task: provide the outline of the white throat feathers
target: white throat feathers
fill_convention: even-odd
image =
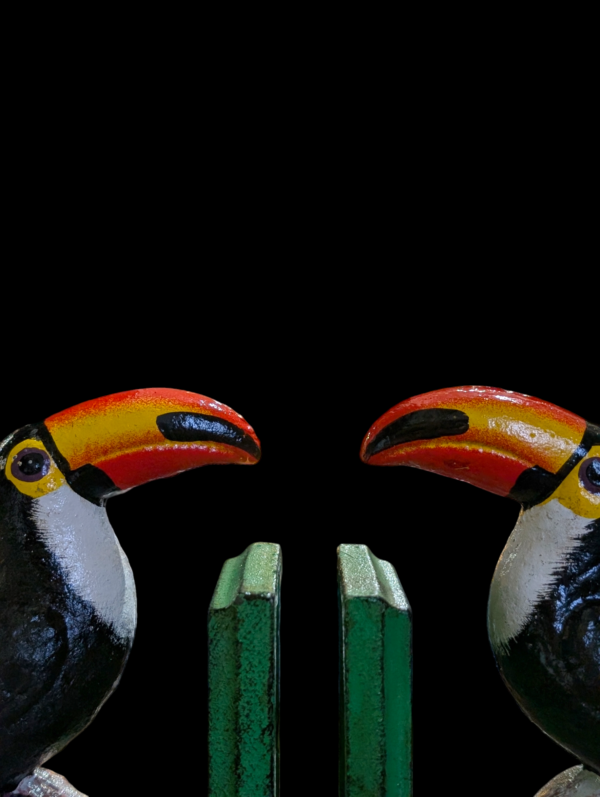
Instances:
[[[494,652],[507,652],[509,643],[523,630],[541,600],[549,596],[551,590],[556,583],[558,575],[565,567],[570,554],[578,548],[591,520],[576,515],[555,499],[549,502],[521,512],[517,523],[499,559],[491,585],[488,609],[488,632]]]
[[[92,605],[100,617],[121,641],[127,642],[133,638],[137,619],[136,595],[133,574],[127,558],[121,547],[109,521],[105,507],[93,504],[78,495],[67,485],[33,501],[34,517],[45,545],[56,558],[66,575],[68,583],[78,596]]]

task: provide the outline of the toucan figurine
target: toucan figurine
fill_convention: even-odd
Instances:
[[[144,389],[120,393],[84,403],[14,432],[0,444],[0,795],[79,795],[63,778],[40,767],[89,724],[118,683],[132,645],[136,622],[136,597],[132,570],[109,522],[105,506],[107,498],[146,482],[210,463],[255,464],[260,458],[259,442],[251,426],[231,408],[202,395],[173,389]]]
[[[600,794],[600,427],[550,403],[523,394],[486,387],[461,387],[435,391],[403,401],[384,414],[368,431],[361,448],[362,460],[375,465],[408,465],[455,478],[520,502],[523,508],[495,570],[489,595],[488,630],[491,644],[502,678],[526,715],[548,735],[582,761],[583,769],[568,782],[576,784],[571,791],[548,791],[543,794]],[[588,784],[585,791],[576,791],[577,782]]]

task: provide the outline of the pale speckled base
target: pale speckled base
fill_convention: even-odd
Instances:
[[[534,797],[600,797],[600,777],[589,770],[584,770],[582,766],[576,766],[560,774],[538,792]]]
[[[73,787],[65,778],[50,770],[41,768],[36,768],[33,774],[25,778],[20,784],[17,789],[11,795],[22,797],[88,797]]]

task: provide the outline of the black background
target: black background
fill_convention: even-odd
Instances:
[[[439,291],[434,300],[403,298],[385,311],[385,324],[351,297],[346,307],[334,292],[294,295],[293,287],[257,296],[249,273],[245,304],[257,315],[259,306],[270,305],[260,324],[238,317],[233,324],[214,313],[207,324],[199,298],[178,298],[178,306],[165,308],[147,292],[132,312],[132,297],[112,299],[89,314],[79,306],[58,335],[51,336],[53,316],[48,313],[47,348],[38,356],[23,360],[4,383],[3,433],[87,399],[134,387],[169,386],[203,393],[232,406],[253,425],[261,441],[264,459],[255,467],[209,467],[140,487],[108,502],[109,517],[134,569],[138,592],[139,625],[133,651],[119,687],[90,726],[49,764],[91,797],[111,794],[204,793],[206,777],[206,611],[223,561],[259,539],[281,543],[283,554],[281,736],[282,794],[301,786],[308,794],[336,794],[337,664],[336,548],[341,542],[363,543],[396,567],[414,612],[414,771],[418,794],[456,781],[474,784],[472,793],[529,795],[574,761],[523,716],[497,674],[485,631],[487,595],[494,567],[518,514],[518,505],[458,482],[410,469],[367,467],[357,458],[361,440],[373,421],[400,400],[428,390],[462,384],[492,385],[537,395],[597,421],[596,395],[584,366],[542,344],[534,326],[515,322],[516,309],[491,312],[483,295],[477,307],[462,305],[460,295]],[[186,280],[194,276],[194,268],[178,270]],[[373,290],[364,274],[365,291]]]
[[[223,562],[257,540],[275,541],[283,547],[281,742],[282,794],[337,794],[337,644],[336,547],[343,542],[363,543],[396,567],[414,612],[414,764],[418,795],[456,793],[527,797],[574,761],[522,715],[496,671],[486,634],[487,595],[494,567],[518,515],[518,505],[466,485],[412,469],[365,467],[357,457],[362,438],[379,415],[410,395],[451,386],[479,383],[533,394],[598,422],[598,287],[594,205],[587,200],[590,161],[584,132],[594,128],[564,113],[556,96],[559,81],[570,96],[573,82],[549,80],[547,117],[540,108],[543,75],[517,96],[524,75],[509,85],[504,50],[478,86],[467,47],[463,74],[453,77],[458,52],[436,64],[422,87],[431,47],[400,69],[397,43],[376,55],[369,77],[360,37],[329,83],[307,88],[303,54],[291,85],[274,86],[277,64],[265,63],[264,76],[245,75],[256,56],[234,69],[224,89],[217,80],[230,56],[227,47],[206,76],[196,61],[197,43],[169,64],[155,51],[109,79],[105,53],[78,86],[72,59],[57,80],[46,62],[15,100],[6,152],[4,238],[0,436],[87,399],[137,387],[164,386],[196,391],[230,405],[255,426],[264,455],[257,467],[209,467],[138,488],[108,502],[109,517],[134,569],[138,592],[139,630],[121,684],[90,727],[49,763],[89,796],[206,793],[206,611]],[[570,143],[558,124],[563,115],[572,129]]]

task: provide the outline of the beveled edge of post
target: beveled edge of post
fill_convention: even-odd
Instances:
[[[338,566],[340,577],[340,585],[344,598],[369,598],[383,601],[399,612],[410,613],[410,606],[395,569],[389,562],[378,559],[365,544],[341,544],[338,548]]]
[[[209,608],[209,613],[229,608],[234,604],[238,604],[247,598],[260,598],[274,600],[277,596],[281,574],[282,559],[280,546],[273,543],[260,542],[249,545],[240,556],[226,560],[221,571]]]

